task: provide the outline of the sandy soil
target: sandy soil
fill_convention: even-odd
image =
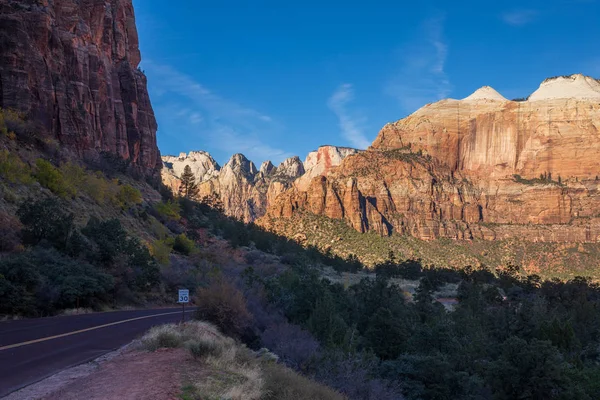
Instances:
[[[185,370],[184,365],[191,362],[191,357],[186,349],[161,349],[155,352],[148,352],[135,350],[130,347],[100,358],[90,363],[69,369],[23,389],[8,396],[5,400],[78,400],[82,399],[91,400],[152,400],[166,400],[177,399],[180,392],[182,379],[181,371]]]
[[[85,378],[78,380],[49,396],[42,398],[46,400],[74,400],[78,399],[97,400],[105,399],[118,400],[151,399],[176,399],[181,387],[180,366],[181,362],[189,357],[187,352],[183,349],[162,349],[153,353],[132,351],[124,354],[102,365],[96,372]]]

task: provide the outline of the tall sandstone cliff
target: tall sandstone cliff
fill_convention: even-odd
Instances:
[[[383,128],[368,151],[345,158],[339,167],[328,173],[312,179],[307,186],[290,188],[269,205],[266,215],[258,223],[274,227],[274,221],[307,212],[345,220],[359,232],[375,231],[383,235],[395,233],[409,234],[422,239],[448,238],[461,239],[484,239],[521,238],[532,241],[593,242],[600,240],[600,196],[598,192],[600,169],[600,84],[597,80],[579,75],[547,79],[527,101],[509,101],[489,87],[482,88],[463,100],[450,99],[427,105],[406,118]]]
[[[329,146],[322,146],[317,150],[309,153],[304,163],[296,156],[288,158],[276,167],[269,161],[264,161],[259,169],[242,154],[236,154],[222,167],[205,151],[193,151],[188,154],[182,153],[178,156],[163,156],[162,181],[177,194],[180,183],[180,178],[185,166],[189,166],[194,174],[199,187],[199,197],[217,194],[223,203],[224,209],[226,214],[247,222],[251,222],[263,216],[266,212],[268,205],[276,200],[282,193],[293,187],[306,187],[314,177],[326,174],[339,165],[346,156],[357,153],[357,149]]]
[[[0,107],[14,109],[24,113],[35,125],[36,133],[54,138],[81,157],[93,159],[105,152],[128,161],[132,167],[145,174],[154,174],[161,166],[160,154],[156,142],[156,122],[146,87],[146,77],[138,68],[140,58],[132,0],[0,0]]]

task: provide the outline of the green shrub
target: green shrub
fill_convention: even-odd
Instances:
[[[85,179],[85,183],[82,190],[92,198],[99,204],[103,204],[111,197],[110,190],[110,184],[100,171],[98,171],[92,174],[88,174]]]
[[[98,302],[107,300],[107,295],[113,287],[114,282],[112,277],[89,264],[80,260],[76,261],[60,254],[54,249],[37,248],[22,254],[9,256],[0,260],[0,314],[18,314],[36,316],[41,312],[46,313],[54,313],[59,310],[67,308],[96,306]]]
[[[17,215],[24,226],[23,233],[23,240],[25,244],[35,245],[44,240],[51,244],[59,250],[66,250],[69,239],[74,229],[73,220],[74,218],[72,214],[67,214],[59,201],[54,198],[48,198],[35,201],[31,199],[23,203],[17,211]]]
[[[43,159],[36,159],[36,168],[35,177],[42,186],[47,188],[60,197],[72,197],[76,194],[76,190],[74,186],[65,180],[61,171],[55,167],[49,162]]]
[[[156,240],[151,244],[150,249],[151,253],[158,263],[162,265],[170,265],[170,257],[169,257],[171,253],[172,247],[166,240]]]
[[[118,219],[102,221],[92,216],[82,232],[87,238],[93,242],[93,246],[89,251],[88,258],[96,264],[115,269],[114,273],[120,277],[119,282],[131,289],[147,291],[159,283],[159,268],[146,247],[140,243],[139,239],[129,236]]]
[[[34,182],[31,176],[31,170],[29,166],[20,159],[18,155],[12,153],[6,150],[0,150],[0,176],[6,181],[10,183],[21,183],[25,184]]]
[[[0,134],[4,135],[13,140],[18,136],[21,138],[26,139],[33,136],[33,124],[29,121],[26,120],[24,115],[14,110],[0,108]]]
[[[189,255],[194,252],[195,248],[195,242],[187,237],[184,233],[176,236],[173,244],[173,250],[177,252],[185,255]]]
[[[122,185],[119,189],[115,197],[116,203],[123,209],[128,209],[137,204],[140,204],[142,201],[142,196],[141,192],[137,189],[129,185]]]
[[[169,235],[169,231],[167,227],[156,219],[155,217],[151,216],[150,216],[148,221],[149,225],[149,231],[152,235],[160,240],[166,239]]]
[[[181,208],[178,202],[170,200],[171,201],[156,203],[154,206],[155,211],[162,217],[166,219],[173,219],[178,220],[181,218],[180,214]]]
[[[85,169],[78,165],[72,162],[68,162],[61,165],[60,169],[59,169],[65,181],[72,186],[78,189],[84,188],[86,182],[87,174]]]

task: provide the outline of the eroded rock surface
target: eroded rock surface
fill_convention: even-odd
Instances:
[[[132,0],[0,0],[0,107],[14,109],[26,114],[35,126],[35,133],[56,139],[82,157],[97,158],[100,153],[107,152],[129,162],[131,166],[146,174],[155,174],[161,166],[160,154],[156,142],[157,125],[146,87],[146,77],[138,67],[141,59]]]
[[[200,197],[218,194],[223,203],[226,214],[250,223],[264,215],[269,204],[288,189],[296,185],[302,186],[316,176],[322,175],[330,171],[342,161],[348,155],[357,153],[357,150],[330,146],[323,146],[316,151],[310,153],[304,163],[296,156],[286,159],[276,167],[269,161],[264,161],[258,171],[254,163],[241,154],[236,154],[221,168],[208,153],[201,151],[191,152],[187,154],[183,153],[178,156],[162,156],[163,163],[162,178],[164,183],[177,193],[180,183],[179,179],[186,165],[190,166],[199,185]],[[305,170],[305,163],[310,169]]]
[[[600,198],[598,191],[600,168],[600,100],[594,96],[600,86],[597,80],[577,75],[546,80],[528,101],[508,101],[492,88],[485,87],[463,100],[445,100],[425,106],[408,117],[383,128],[368,151],[345,158],[338,167],[288,190],[270,204],[266,215],[258,222],[269,227],[273,219],[288,218],[301,211],[345,220],[360,232],[375,231],[383,235],[402,233],[428,240],[443,237],[458,239],[493,239],[518,237],[532,241],[587,242],[600,240]]]

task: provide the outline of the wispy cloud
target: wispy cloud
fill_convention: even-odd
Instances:
[[[421,33],[414,42],[405,44],[401,50],[399,63],[402,67],[386,84],[384,91],[398,100],[403,110],[407,112],[412,112],[430,102],[440,100],[448,96],[452,88],[445,71],[445,66],[449,50],[449,47],[443,36],[444,17],[440,16],[425,21],[421,27]]]
[[[510,25],[517,26],[522,26],[530,23],[534,21],[538,15],[538,13],[536,10],[528,9],[518,9],[516,10],[512,10],[504,13],[500,16],[502,20],[506,23]]]
[[[348,109],[348,105],[354,98],[354,92],[351,84],[346,83],[339,86],[327,102],[329,108],[335,113],[338,118],[343,137],[350,142],[355,147],[361,149],[365,149],[370,146],[370,142],[364,135],[360,126],[360,119],[353,117]]]
[[[185,146],[181,151],[215,149],[229,155],[240,152],[258,163],[267,159],[278,162],[292,155],[284,150],[272,147],[264,142],[263,135],[281,128],[270,116],[217,94],[189,76],[167,65],[144,61],[144,69],[152,75],[153,89],[158,98],[153,98],[156,107],[160,125],[159,133],[165,133]]]

